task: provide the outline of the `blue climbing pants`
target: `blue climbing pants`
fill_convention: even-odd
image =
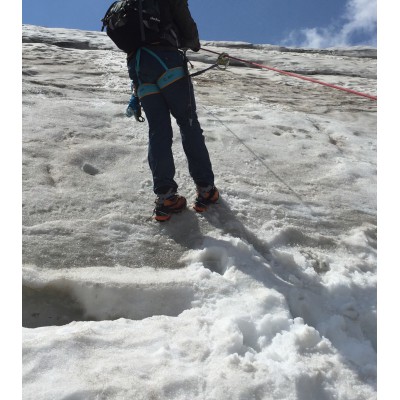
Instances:
[[[214,184],[214,177],[208,151],[205,144],[203,133],[198,120],[192,83],[187,71],[186,62],[183,55],[180,51],[171,49],[159,49],[152,47],[139,49],[135,56],[128,63],[129,76],[134,83],[149,125],[148,161],[153,177],[153,189],[156,194],[166,193],[171,187],[176,192],[178,187],[174,179],[175,169],[172,147],[173,133],[170,114],[174,117],[180,129],[183,147],[188,163],[189,172],[196,185],[202,187]]]

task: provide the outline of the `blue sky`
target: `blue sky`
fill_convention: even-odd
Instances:
[[[189,0],[190,9],[199,29],[201,40],[224,40],[294,46],[303,46],[324,48],[339,45],[367,45],[376,46],[376,0],[221,0]],[[100,21],[112,0],[22,0],[22,23],[50,27],[60,27],[90,30],[100,30],[101,25]]]

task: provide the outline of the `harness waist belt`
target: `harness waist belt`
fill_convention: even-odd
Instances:
[[[186,75],[183,67],[176,67],[166,71],[157,81],[157,84],[160,89],[162,89],[178,80],[182,78]]]
[[[156,83],[141,83],[137,90],[138,98],[142,98],[148,95],[160,93],[160,89],[164,89],[169,85],[186,76],[186,73],[183,67],[177,67],[168,70],[163,73]]]

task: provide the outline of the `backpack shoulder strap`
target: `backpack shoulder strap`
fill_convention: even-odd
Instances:
[[[143,8],[142,1],[140,0],[138,2],[137,0],[138,6],[139,21],[140,27],[141,39],[144,43],[145,39],[145,35],[143,17]]]

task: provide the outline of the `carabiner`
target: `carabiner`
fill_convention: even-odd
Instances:
[[[221,53],[218,58],[217,60],[217,64],[219,69],[224,70],[228,67],[229,63],[229,55],[226,53]]]

